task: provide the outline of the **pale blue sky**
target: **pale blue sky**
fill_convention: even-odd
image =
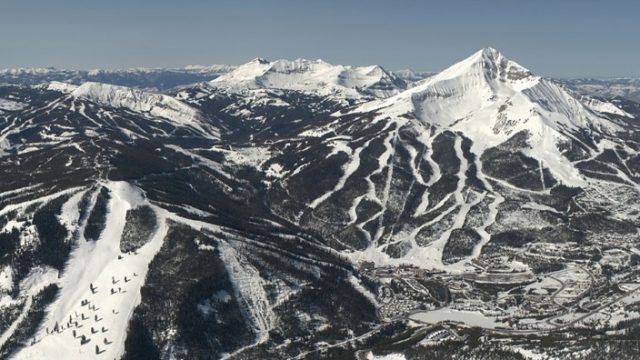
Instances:
[[[454,1],[366,0],[230,0],[226,1],[180,0],[3,0],[0,4],[0,68],[46,66],[77,69],[170,66],[222,63],[240,64],[258,56],[269,58],[321,58],[329,62],[360,65],[379,64],[391,69],[410,68],[426,71],[439,70],[483,47],[491,46],[539,74],[560,77],[593,76],[640,76],[640,1],[550,0],[524,1],[512,0]]]

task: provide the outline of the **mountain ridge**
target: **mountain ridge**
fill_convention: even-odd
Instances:
[[[288,60],[284,59],[269,61],[263,58],[257,58],[208,83],[212,86],[240,90],[246,89],[269,88],[311,91],[326,95],[338,93],[351,98],[366,95],[377,97],[385,97],[398,92],[406,87],[405,82],[378,65],[356,67],[330,64],[322,60],[310,60],[304,59]]]
[[[578,132],[582,129],[596,128],[611,133],[620,130],[615,123],[605,120],[553,82],[535,75],[529,70],[505,57],[494,48],[485,48],[421,82],[408,90],[390,98],[363,104],[351,112],[381,111],[381,116],[401,116],[408,113],[414,113],[418,120],[440,125],[444,128],[460,131],[470,138],[479,152],[503,142],[517,132],[528,131],[532,137],[528,140],[537,144],[532,149],[538,158],[545,158],[545,153],[549,153],[549,163],[554,163],[554,158],[563,159],[554,142],[569,141],[577,136],[566,132]],[[568,170],[570,164],[556,164],[565,184],[575,183],[577,177]],[[594,103],[618,115],[623,113],[611,103],[609,107]],[[551,136],[556,139],[549,142]]]
[[[385,87],[393,74],[377,67],[347,67],[314,60],[253,61],[219,83],[253,85],[222,88],[203,80],[166,91],[90,81],[0,85],[0,320],[0,358],[162,358],[191,359],[356,358],[393,353],[410,358],[428,356],[460,358],[516,357],[521,349],[554,358],[594,351],[592,339],[624,340],[640,331],[637,321],[640,211],[640,112],[621,100],[587,97],[537,75],[489,47],[406,87]]]

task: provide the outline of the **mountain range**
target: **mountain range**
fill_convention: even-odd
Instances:
[[[567,358],[634,358],[637,354],[630,341],[640,335],[640,246],[638,241],[640,184],[640,109],[633,81],[554,80],[541,77],[492,48],[484,48],[438,73],[392,72],[381,67],[332,65],[321,60],[253,60],[243,65],[116,71],[0,70],[0,316],[0,358],[111,359],[424,359],[449,357],[462,359]]]

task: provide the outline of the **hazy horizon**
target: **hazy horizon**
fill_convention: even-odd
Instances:
[[[322,2],[282,0],[268,2],[256,0],[234,1],[214,1],[186,0],[181,2],[140,0],[135,2],[116,0],[108,2],[73,0],[50,2],[42,0],[7,0],[0,15],[0,31],[6,36],[0,37],[0,68],[54,67],[60,69],[80,69],[176,68],[191,65],[229,64],[238,65],[257,57],[271,59],[320,58],[330,63],[352,65],[380,65],[390,70],[409,69],[421,72],[436,72],[489,45],[540,75],[559,78],[603,78],[640,77],[638,62],[640,49],[633,45],[640,26],[634,15],[640,13],[640,4],[623,1],[598,2],[592,0],[555,2],[519,3],[503,0],[480,2],[467,0],[454,3],[406,1],[390,3],[378,0],[342,2],[331,0]]]

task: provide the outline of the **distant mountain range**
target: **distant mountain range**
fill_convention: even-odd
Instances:
[[[616,78],[612,79],[582,79],[564,80],[563,83],[577,92],[585,95],[606,98],[617,98],[634,101],[635,102],[640,102],[640,78]]]
[[[68,70],[52,68],[26,68],[0,69],[0,84],[36,85],[54,81],[64,82],[78,85],[87,82],[99,82],[124,86],[159,90],[163,91],[174,88],[213,80],[222,75],[232,72],[237,77],[246,71],[245,76],[250,76],[250,72],[261,72],[268,73],[262,81],[269,79],[276,81],[271,87],[277,86],[277,81],[273,75],[279,71],[295,71],[295,68],[308,67],[310,71],[305,71],[307,79],[299,82],[300,86],[312,87],[316,85],[323,86],[313,81],[319,82],[324,81],[323,77],[334,77],[333,81],[345,90],[363,86],[370,87],[374,85],[380,87],[379,91],[386,91],[385,86],[402,89],[411,83],[428,77],[432,73],[416,72],[410,70],[388,71],[377,65],[371,66],[355,67],[329,64],[320,60],[315,61],[302,59],[292,61],[286,60],[279,60],[271,62],[261,58],[257,58],[242,66],[228,65],[211,65],[207,66],[193,65],[182,68],[137,68],[117,70]],[[347,84],[342,82],[354,80],[354,84]],[[378,81],[378,84],[366,83]]]
[[[211,80],[240,68],[243,71],[259,71],[269,68],[272,73],[279,67],[312,66],[316,71],[315,75],[318,82],[322,77],[321,71],[331,69],[338,75],[341,71],[361,72],[369,82],[377,75],[363,73],[368,71],[383,74],[387,79],[382,80],[392,87],[405,88],[432,75],[432,72],[418,72],[408,69],[390,71],[376,65],[367,67],[335,66],[319,60],[314,61],[305,59],[268,61],[260,57],[241,66],[231,65],[192,65],[181,68],[136,68],[116,70],[68,70],[52,68],[22,68],[0,69],[0,84],[22,84],[34,85],[54,81],[59,81],[77,84],[89,81],[164,91],[173,88]],[[562,84],[581,94],[593,97],[617,98],[640,102],[640,78],[580,78],[576,79],[558,79]],[[313,80],[309,79],[306,86],[312,86]],[[364,81],[358,78],[354,81]]]
[[[210,80],[235,68],[234,66],[224,65],[212,65],[210,66],[190,66],[183,68],[170,69],[160,68],[143,68],[119,70],[68,70],[52,68],[24,68],[0,70],[0,83],[11,84],[35,85],[53,81],[60,81],[75,84],[79,84],[90,81],[107,83],[132,87],[147,88],[159,90],[165,90],[179,86]]]

